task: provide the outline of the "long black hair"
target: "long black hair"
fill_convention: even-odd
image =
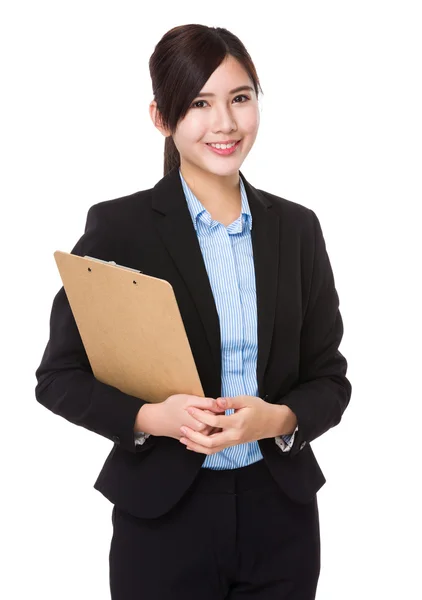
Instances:
[[[262,89],[252,59],[240,39],[225,28],[213,27],[197,24],[188,24],[172,28],[164,35],[155,47],[149,61],[149,67],[154,97],[160,116],[162,125],[173,134],[165,138],[164,161],[164,176],[173,168],[180,166],[180,156],[172,137],[180,120],[184,118],[193,100],[198,94],[214,71],[229,55],[237,59],[247,72],[252,82],[257,96]]]

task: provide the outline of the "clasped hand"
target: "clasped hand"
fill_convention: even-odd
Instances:
[[[206,454],[214,454],[227,447],[261,439],[271,436],[270,429],[273,424],[274,406],[255,396],[243,395],[229,398],[216,398],[215,407],[210,410],[206,410],[193,406],[188,406],[184,409],[197,421],[211,428],[206,432],[197,431],[185,425],[180,428],[181,435],[180,442],[186,445],[187,449]],[[229,415],[224,414],[226,409],[234,409],[234,413]]]

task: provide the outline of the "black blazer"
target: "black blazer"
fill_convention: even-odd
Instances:
[[[340,422],[351,396],[351,385],[346,377],[347,361],[338,350],[343,334],[343,325],[332,271],[319,221],[314,212],[306,207],[253,187],[241,173],[253,218],[251,231],[256,275],[258,322],[258,348],[257,375],[259,395],[267,401],[289,406],[297,416],[299,428],[291,452],[283,453],[272,438],[259,440],[259,446],[270,471],[284,492],[296,502],[309,502],[326,481],[309,443]],[[50,322],[50,337],[36,374],[36,398],[41,404],[70,421],[110,439],[114,445],[94,485],[111,502],[139,517],[152,518],[164,514],[179,500],[192,483],[207,455],[189,451],[176,439],[151,435],[143,445],[135,445],[133,431],[136,414],[145,401],[95,380],[63,287],[54,298]],[[218,398],[221,394],[221,360],[219,320],[197,236],[193,226],[177,168],[174,168],[153,187],[124,197],[95,204],[88,211],[85,231],[71,252],[77,255],[89,255],[141,270],[145,274],[165,279],[172,284],[206,397]]]

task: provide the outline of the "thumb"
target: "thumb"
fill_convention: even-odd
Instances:
[[[237,409],[242,408],[249,405],[245,396],[237,396],[233,397],[222,397],[217,399],[217,404],[221,407],[225,409]]]

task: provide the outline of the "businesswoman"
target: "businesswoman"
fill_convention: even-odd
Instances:
[[[71,252],[117,262],[171,282],[206,397],[177,393],[156,405],[95,380],[63,288],[54,297],[50,323],[50,337],[37,372],[36,399],[53,412],[115,442],[94,486],[112,503],[113,532],[110,550],[110,584],[112,600],[146,599],[151,600],[311,600],[315,597],[320,568],[320,536],[316,493],[326,481],[309,443],[339,423],[351,397],[351,385],[346,377],[347,361],[338,349],[344,332],[333,275],[319,220],[313,210],[253,186],[239,169],[254,144],[259,129],[259,80],[251,59],[240,39],[225,29],[193,24],[170,29],[156,46],[149,62],[154,97],[149,108],[152,121],[165,138],[164,177],[152,188],[93,205],[88,212],[85,231]]]

